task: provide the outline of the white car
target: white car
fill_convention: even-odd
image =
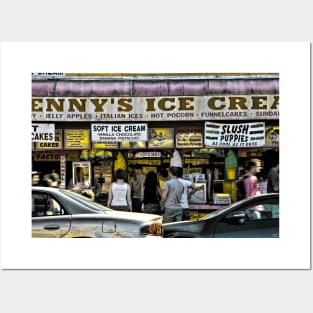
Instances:
[[[162,237],[162,225],[163,217],[159,215],[139,213],[115,211],[78,194],[68,190],[49,187],[36,187],[32,186],[32,237],[57,238],[131,238]]]

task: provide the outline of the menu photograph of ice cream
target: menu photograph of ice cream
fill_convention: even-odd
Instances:
[[[149,136],[148,139],[148,148],[173,148],[174,146],[174,129],[172,128],[149,128],[148,131]]]
[[[266,127],[265,133],[266,133],[265,141],[265,145],[268,146],[273,146],[278,147],[279,145],[279,126],[272,126],[270,127]]]

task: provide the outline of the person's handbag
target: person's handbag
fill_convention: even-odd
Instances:
[[[147,203],[149,204],[144,204],[143,212],[146,213],[156,214],[160,215],[161,213],[161,207],[159,203]]]

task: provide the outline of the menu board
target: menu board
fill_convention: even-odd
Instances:
[[[202,148],[203,146],[203,136],[202,129],[200,128],[178,128],[176,131],[176,138],[175,136],[176,142],[176,148]]]
[[[174,129],[172,128],[149,128],[148,131],[149,136],[148,137],[148,148],[173,148],[174,146]]]
[[[90,149],[90,130],[79,130],[65,129],[65,149]]]

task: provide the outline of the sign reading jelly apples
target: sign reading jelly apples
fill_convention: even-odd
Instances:
[[[256,147],[265,145],[265,123],[263,122],[248,123],[234,124],[228,124],[205,122],[205,146],[210,147]]]

